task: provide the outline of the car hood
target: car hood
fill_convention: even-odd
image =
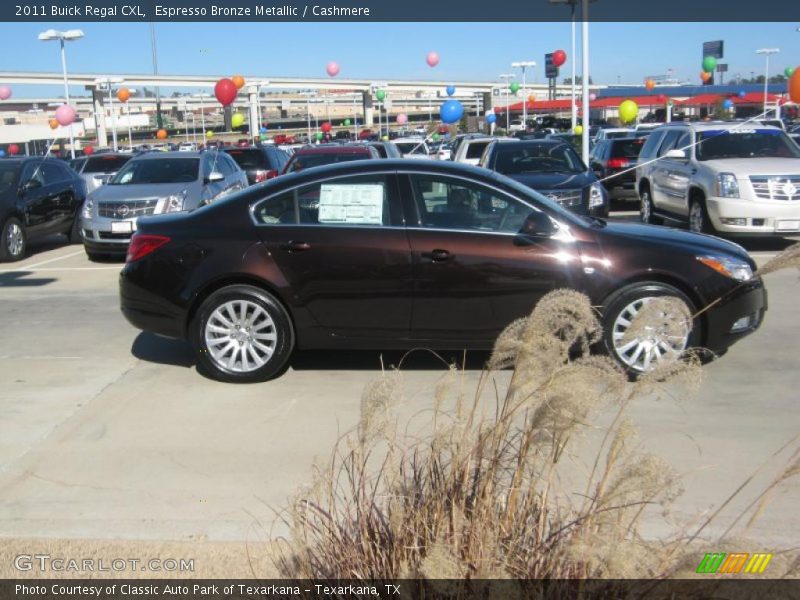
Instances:
[[[624,238],[642,244],[673,247],[688,253],[709,254],[722,253],[729,256],[735,256],[752,262],[745,249],[735,243],[710,235],[700,234],[673,228],[633,223],[612,223],[608,222],[602,230],[604,236],[612,236],[618,238]]]
[[[583,172],[579,173],[538,173],[507,175],[506,176],[537,191],[557,189],[568,189],[581,188],[587,186],[596,181],[596,176],[590,172]]]
[[[747,177],[751,175],[781,175],[800,174],[800,158],[740,158],[736,159],[726,159],[699,161],[702,165],[718,173],[723,172],[732,172],[738,177]]]
[[[129,185],[111,185],[107,184],[92,192],[91,196],[94,201],[108,201],[141,199],[157,197],[161,198],[180,193],[184,190],[188,189],[194,184],[191,182],[185,183],[155,184]]]

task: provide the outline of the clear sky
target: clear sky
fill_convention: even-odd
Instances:
[[[535,60],[538,64],[529,80],[542,81],[543,54],[558,48],[570,51],[570,23],[385,23],[365,24],[343,23],[319,24],[306,22],[281,24],[261,23],[156,23],[159,71],[163,74],[191,74],[325,77],[325,64],[333,59],[341,63],[341,77],[386,79],[405,78],[490,81],[511,70],[510,63],[516,60]],[[663,74],[671,67],[678,78],[698,84],[703,41],[725,40],[725,61],[730,65],[726,78],[763,73],[764,59],[754,53],[759,47],[780,47],[781,53],[771,59],[771,74],[800,63],[800,23],[591,23],[590,28],[590,67],[594,83],[641,83],[646,75]],[[36,34],[48,28],[82,28],[87,37],[67,45],[69,71],[106,74],[152,72],[149,25],[141,23],[93,23],[55,24],[45,23],[0,24],[4,52],[0,70],[60,71],[60,60],[56,42],[38,42]],[[21,86],[14,91],[17,97],[45,96],[44,87]],[[433,70],[423,61],[430,49],[439,52],[442,62]],[[562,76],[569,76],[569,63],[562,68]]]

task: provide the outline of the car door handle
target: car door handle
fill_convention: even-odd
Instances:
[[[280,245],[281,249],[291,253],[292,252],[299,252],[309,250],[311,249],[311,245],[305,242],[299,241],[292,241]]]
[[[442,262],[450,260],[453,257],[449,251],[441,249],[435,249],[430,252],[424,252],[421,254],[422,258],[429,259],[434,262]]]

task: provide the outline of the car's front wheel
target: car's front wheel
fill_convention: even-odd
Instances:
[[[291,320],[285,308],[275,297],[263,290],[249,285],[232,285],[214,292],[202,304],[191,326],[191,338],[196,354],[199,368],[215,379],[237,383],[248,383],[268,380],[280,374],[288,361],[294,346],[294,333]]]
[[[710,220],[704,201],[699,197],[695,196],[690,202],[689,211],[689,229],[693,232],[715,234],[715,229]]]
[[[699,322],[694,316],[696,309],[691,300],[679,289],[661,282],[639,282],[627,286],[610,296],[604,304],[603,315],[604,344],[609,353],[624,369],[635,374],[645,373],[666,362],[678,360],[687,349],[697,346],[699,339]],[[644,308],[652,303],[650,309],[640,315]]]
[[[17,261],[24,258],[26,251],[27,239],[25,230],[21,221],[16,217],[11,216],[3,223],[0,235],[0,261],[5,262]]]

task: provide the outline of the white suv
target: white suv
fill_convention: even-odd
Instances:
[[[653,131],[642,148],[638,161],[636,176],[642,222],[659,224],[666,218],[687,222],[692,231],[729,235],[782,235],[800,232],[800,149],[781,129],[756,123],[707,122],[703,123],[682,123],[665,125]]]

